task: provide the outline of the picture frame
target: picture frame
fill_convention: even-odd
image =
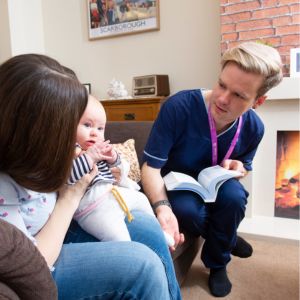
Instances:
[[[300,77],[300,48],[293,48],[291,49],[290,50],[290,77]]]
[[[91,84],[89,83],[83,83],[83,84],[86,88],[89,94],[91,94]]]
[[[101,39],[115,37],[124,35],[141,33],[160,29],[159,4],[159,0],[87,0],[88,33],[89,40]]]

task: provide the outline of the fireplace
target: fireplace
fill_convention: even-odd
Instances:
[[[294,189],[296,195],[298,188],[296,182],[299,181],[299,166],[297,174],[296,168],[291,168],[284,164],[286,172],[279,171],[278,156],[279,154],[277,150],[278,142],[278,132],[297,132],[299,135],[299,101],[300,97],[299,82],[299,78],[285,78],[282,83],[268,93],[268,100],[255,111],[263,121],[265,128],[265,135],[259,147],[253,163],[253,172],[250,172],[243,182],[250,194],[246,212],[246,217],[240,225],[239,230],[241,233],[245,233],[298,240],[300,235],[299,227],[299,220],[297,219],[281,215],[274,214],[275,208],[275,200],[279,193],[289,192]],[[283,200],[280,204],[284,203],[289,205],[293,202]],[[297,202],[300,198],[294,197],[293,199]],[[299,144],[297,145],[298,156],[299,158]],[[289,146],[292,143],[288,142]]]
[[[275,196],[275,207],[274,216],[279,217],[299,219],[300,191],[300,161],[299,154],[300,131],[277,131],[277,143],[276,166]]]

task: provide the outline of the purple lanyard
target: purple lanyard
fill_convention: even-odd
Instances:
[[[216,165],[217,163],[218,150],[217,139],[217,135],[216,130],[215,123],[212,117],[209,105],[208,111],[208,115],[212,144],[212,165]],[[230,155],[231,155],[238,140],[240,133],[242,125],[242,116],[240,116],[238,120],[238,127],[230,145],[230,146],[223,160],[229,159]]]

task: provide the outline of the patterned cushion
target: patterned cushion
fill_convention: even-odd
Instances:
[[[115,150],[120,154],[121,158],[122,158],[128,161],[130,165],[129,178],[135,181],[135,182],[139,182],[141,179],[140,165],[139,164],[136,151],[135,148],[135,140],[133,139],[129,139],[123,143],[113,144]]]

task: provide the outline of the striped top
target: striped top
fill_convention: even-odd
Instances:
[[[85,154],[82,154],[75,159],[73,160],[73,164],[70,177],[68,181],[68,184],[73,184],[86,174],[90,172],[92,169],[89,165],[87,158]],[[94,185],[99,182],[111,183],[115,183],[116,181],[110,170],[110,168],[109,164],[105,161],[100,161],[96,164],[98,169],[98,174],[96,175],[91,183],[87,189],[87,191]]]

